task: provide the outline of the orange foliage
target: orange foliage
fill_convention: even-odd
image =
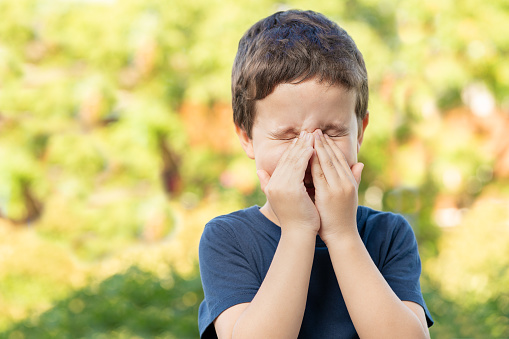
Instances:
[[[494,175],[499,178],[509,178],[509,139],[506,134],[509,127],[509,116],[502,111],[498,110],[493,111],[490,115],[481,117],[474,115],[468,108],[460,107],[451,110],[446,113],[446,117],[444,121],[445,125],[464,130],[466,134],[475,135],[479,137],[480,144],[484,151],[494,162]]]
[[[99,91],[90,92],[82,102],[80,106],[79,115],[81,122],[85,128],[91,127],[99,122],[101,117],[101,113],[104,108],[104,99],[102,95]]]
[[[134,57],[134,62],[135,68],[141,76],[145,77],[151,73],[155,66],[157,54],[157,45],[153,40],[147,39],[136,51]]]
[[[233,113],[230,105],[225,103],[217,103],[210,107],[200,104],[189,102],[184,102],[180,109],[180,115],[185,126],[189,137],[189,142],[192,147],[209,147],[215,151],[226,153],[234,151],[238,146],[233,126]]]
[[[384,101],[389,102],[391,101],[392,96],[394,92],[394,88],[396,84],[397,80],[395,76],[391,74],[388,74],[384,76],[380,85],[380,89],[379,91],[380,95]]]

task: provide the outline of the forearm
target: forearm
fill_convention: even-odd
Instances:
[[[326,242],[340,288],[352,321],[358,333],[361,338],[428,338],[428,331],[422,324],[416,314],[411,311],[397,296],[392,290],[372,260],[360,237],[357,234],[340,238],[330,239]]]
[[[313,259],[316,236],[311,232],[301,232],[291,231],[283,232],[272,262],[265,278],[258,292],[250,304],[236,322],[233,333],[233,338],[297,338],[300,329],[305,308]]]

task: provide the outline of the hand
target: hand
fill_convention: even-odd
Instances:
[[[293,142],[283,154],[271,176],[264,170],[257,171],[260,181],[262,190],[265,194],[271,207],[279,222],[283,232],[289,228],[294,229],[303,229],[317,233],[320,226],[320,219],[316,208],[306,190],[304,183],[304,176],[310,159],[313,154],[313,133],[302,132],[299,138],[295,138]]]
[[[350,168],[344,155],[337,145],[326,135],[324,136],[321,130],[314,131],[315,142],[314,146],[316,154],[312,159],[311,168],[315,190],[315,204],[320,216],[321,223],[319,234],[322,239],[326,244],[329,238],[338,236],[342,237],[358,235],[356,218],[358,203],[358,187],[361,179],[361,175],[364,165],[361,163],[356,163]]]

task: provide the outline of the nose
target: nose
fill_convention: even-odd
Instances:
[[[313,133],[317,131],[321,131],[321,129],[319,128],[304,128],[300,131],[302,132],[311,133]]]

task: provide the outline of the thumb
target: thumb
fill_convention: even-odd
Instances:
[[[265,194],[265,189],[270,179],[270,175],[264,170],[257,170],[257,172],[256,172],[259,178],[261,187],[261,189]]]
[[[353,175],[358,185],[360,184],[362,172],[364,167],[364,164],[362,163],[357,163],[353,165],[351,169]]]

